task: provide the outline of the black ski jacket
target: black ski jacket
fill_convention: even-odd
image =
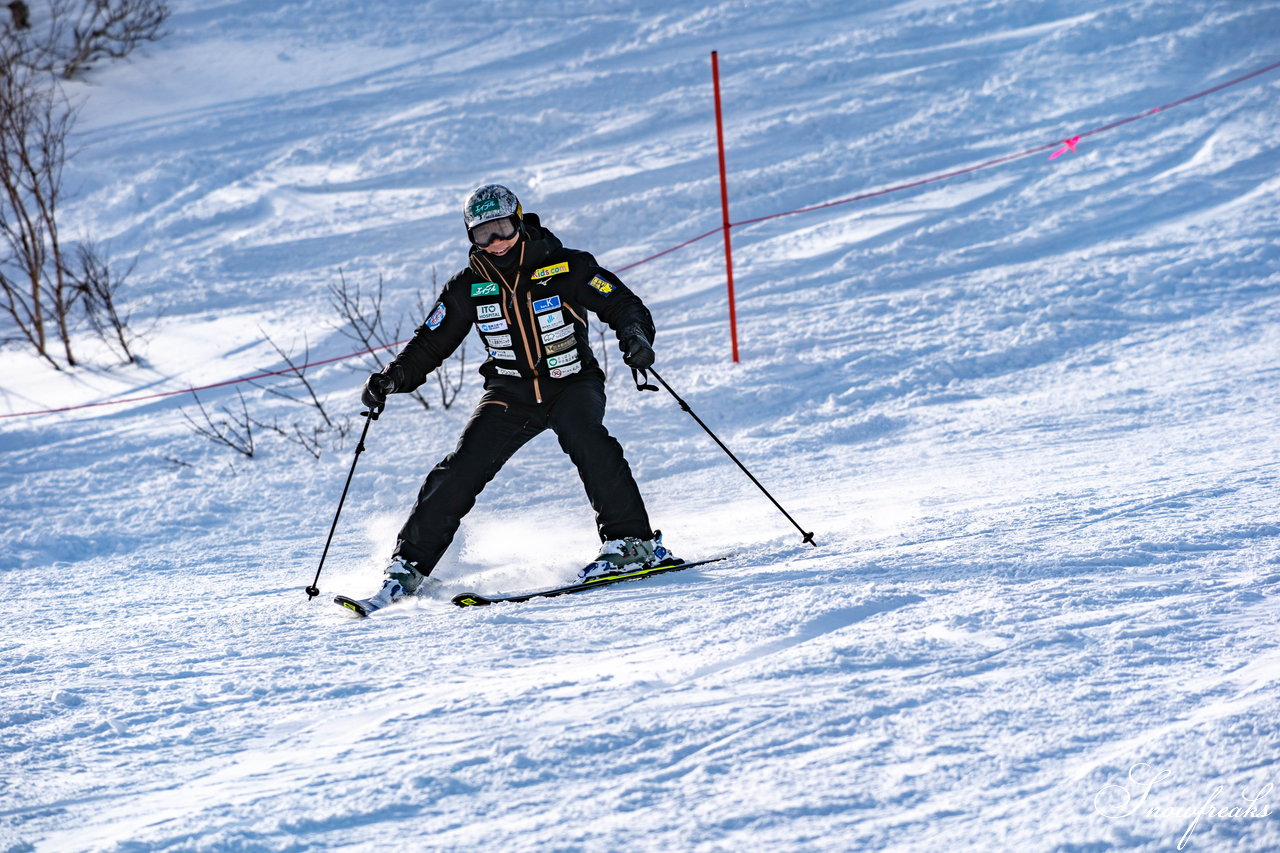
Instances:
[[[615,274],[599,266],[591,253],[566,248],[550,231],[542,227],[536,213],[523,215],[524,236],[511,251],[517,253],[516,262],[503,269],[483,249],[472,247],[468,265],[448,281],[423,325],[385,371],[397,381],[397,392],[413,391],[458,348],[474,324],[489,355],[480,368],[487,390],[497,390],[517,402],[540,403],[553,397],[562,383],[603,376],[589,343],[588,310],[598,316],[622,339],[638,331],[652,344],[655,330],[650,312],[641,301]]]

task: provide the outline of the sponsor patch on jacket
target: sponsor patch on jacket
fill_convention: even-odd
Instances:
[[[540,268],[534,271],[531,276],[531,280],[539,280],[570,271],[568,262],[561,262],[556,264]]]
[[[564,324],[563,312],[558,310],[551,313],[540,315],[537,317],[540,328],[545,331],[559,327]]]
[[[500,366],[494,365],[494,370],[500,375],[517,377],[522,376],[518,370],[507,369]]]
[[[553,310],[561,307],[560,296],[552,296],[545,299],[537,300],[533,302],[533,309],[535,313],[541,313]]]
[[[491,357],[502,360],[507,360],[514,361],[517,357],[514,351],[509,349],[490,349],[489,352]]]
[[[581,370],[582,366],[581,361],[566,367],[560,368],[554,368],[550,370],[550,377],[559,379],[576,373]]]
[[[547,366],[553,368],[562,367],[577,361],[579,357],[578,351],[574,349],[561,355],[547,357]]]
[[[481,282],[473,283],[471,287],[471,296],[475,297],[499,295],[499,285],[495,282],[487,281]]]
[[[512,337],[508,334],[501,335],[489,335],[484,338],[490,348],[508,347],[512,347]]]
[[[589,281],[589,285],[605,296],[609,296],[614,292],[615,288],[614,284],[597,275]]]
[[[478,326],[481,332],[488,333],[501,332],[505,331],[509,328],[506,320],[498,320],[493,322],[479,323]]]
[[[429,330],[433,331],[439,327],[443,321],[446,315],[446,305],[441,301],[435,308],[426,320],[426,326]]]
[[[490,303],[488,304],[481,304],[476,306],[476,315],[478,320],[489,320],[503,316],[502,315],[500,303]]]
[[[576,346],[576,338],[573,336],[568,336],[561,340],[544,344],[544,347],[547,353],[552,354],[557,353]]]
[[[563,327],[541,335],[541,339],[544,344],[549,344],[553,342],[565,339],[573,335],[575,328],[571,325],[567,325]]]

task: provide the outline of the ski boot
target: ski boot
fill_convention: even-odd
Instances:
[[[654,538],[646,540],[633,537],[604,541],[599,554],[594,561],[578,572],[579,581],[587,582],[601,578],[638,571],[661,565],[679,562],[663,544],[661,532],[655,531]]]
[[[419,571],[416,564],[398,556],[384,572],[384,580],[381,588],[372,596],[366,599],[354,599],[340,595],[335,597],[334,601],[360,617],[364,617],[395,602],[415,594],[422,583],[428,577]]]

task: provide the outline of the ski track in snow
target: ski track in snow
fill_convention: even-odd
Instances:
[[[622,439],[655,519],[678,554],[728,560],[591,594],[472,610],[448,604],[457,591],[509,591],[559,583],[595,551],[590,512],[569,462],[548,435],[529,444],[485,493],[439,570],[436,591],[357,622],[327,603],[335,592],[368,594],[423,474],[452,446],[479,393],[474,340],[458,405],[427,412],[399,397],[372,429],[315,602],[305,598],[354,448],[360,364],[330,364],[307,375],[348,432],[329,437],[320,461],[264,430],[252,461],[191,433],[189,397],[0,422],[0,851],[361,850],[1173,850],[1215,788],[1223,805],[1279,805],[1280,501],[1276,498],[1280,328],[1276,80],[1267,76],[1082,142],[1074,155],[1026,160],[910,191],[734,230],[742,364],[729,366],[720,242],[711,238],[626,274],[659,323],[659,370],[820,543],[811,549],[667,395],[635,393],[612,346],[609,426]],[[281,367],[266,337],[317,358],[354,350],[327,302],[339,272],[366,288],[385,278],[389,314],[407,318],[462,261],[457,202],[479,180],[508,181],[563,239],[619,267],[711,229],[720,221],[707,53],[720,50],[734,221],[840,198],[984,161],[1135,114],[1274,61],[1280,3],[889,0],[847,8],[831,4],[542,3],[532,7],[301,0],[256,4],[195,0],[175,8],[167,40],[74,88],[85,100],[67,217],[137,265],[124,296],[148,333],[135,368],[85,347],[92,366],[56,375],[17,348],[0,349],[0,411],[22,411],[175,389]],[[1276,815],[1200,818],[1183,849],[1256,852],[1280,847]],[[289,425],[317,415],[256,387],[243,389],[256,417]],[[1165,775],[1127,815],[1103,814],[1101,795],[1139,794],[1140,766]],[[210,410],[239,404],[225,388],[201,396]]]

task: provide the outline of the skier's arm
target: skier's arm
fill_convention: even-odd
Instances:
[[[413,337],[391,363],[382,372],[396,384],[392,393],[410,392],[421,386],[429,374],[440,366],[457,348],[465,338],[471,326],[463,305],[459,305],[454,293],[462,292],[463,288],[452,286],[459,276],[455,276],[445,287],[422,325],[417,328]]]
[[[655,335],[655,329],[651,315],[641,299],[613,273],[594,264],[590,277],[581,285],[578,297],[584,305],[595,313],[614,330],[625,365],[644,371],[653,365],[655,356],[652,346]]]
[[[640,298],[622,282],[616,274],[595,264],[592,257],[592,268],[577,289],[576,300],[601,318],[616,334],[623,352],[627,351],[625,344],[630,337],[641,337],[646,345],[651,345],[655,336],[655,328],[651,314]]]

